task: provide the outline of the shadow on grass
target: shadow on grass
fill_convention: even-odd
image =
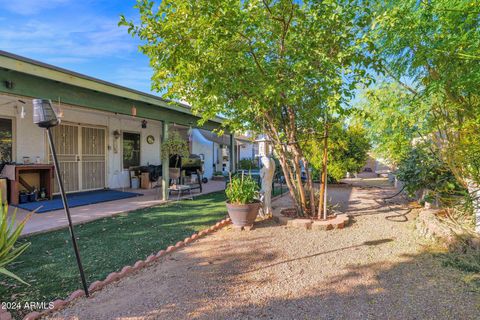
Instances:
[[[75,226],[75,231],[88,283],[103,279],[111,272],[120,270],[124,265],[131,265],[139,259],[144,259],[149,255],[156,252],[216,223],[226,217],[225,197],[223,192],[195,197],[195,200],[184,200],[134,211]],[[13,301],[21,303],[33,301],[48,302],[59,298],[64,299],[71,292],[81,287],[68,229],[64,229],[22,238],[19,242],[30,242],[32,246],[16,261],[9,265],[9,269],[29,283],[29,287],[4,278],[0,275],[0,296],[2,301]]]

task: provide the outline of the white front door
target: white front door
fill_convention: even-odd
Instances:
[[[52,132],[59,162],[60,170],[66,192],[71,192],[88,190],[101,189],[105,187],[106,161],[106,130],[102,128],[65,124],[52,128]],[[54,190],[57,194],[59,190],[56,180]],[[51,154],[49,158],[50,164],[52,161]]]

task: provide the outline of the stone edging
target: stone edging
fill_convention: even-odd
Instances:
[[[95,281],[89,285],[89,292],[93,293],[100,290],[107,285],[126,277],[152,263],[162,257],[173,252],[198,239],[216,231],[230,224],[231,220],[229,217],[218,222],[213,226],[207,229],[205,229],[186,238],[182,241],[177,242],[175,245],[168,246],[165,250],[161,250],[155,254],[152,254],[144,260],[139,260],[132,266],[125,266],[118,272],[112,272],[102,281]],[[34,320],[53,312],[59,311],[78,298],[86,296],[83,290],[80,289],[73,292],[64,300],[58,299],[52,302],[53,306],[52,308],[41,312],[35,311],[28,314],[22,320]],[[8,320],[13,319],[8,311],[0,309],[0,320]]]
[[[421,209],[416,220],[415,227],[420,234],[422,236],[430,240],[444,240],[449,241],[453,240],[454,234],[451,229],[442,224],[436,216],[436,214],[441,210],[437,209]]]
[[[0,307],[0,320],[11,320],[13,319],[11,315],[7,310]]]
[[[457,242],[459,236],[466,235],[465,231],[460,228],[453,225],[448,225],[440,220],[437,215],[442,209],[424,209],[426,208],[420,210],[415,223],[415,228],[420,235],[428,240],[437,241],[447,248]],[[480,237],[467,237],[471,239],[473,245],[480,248]]]
[[[422,209],[419,213],[415,223],[415,228],[420,235],[428,240],[435,241],[443,246],[444,248],[449,249],[455,248],[458,243],[459,238],[466,236],[463,240],[470,246],[477,249],[480,249],[480,237],[465,233],[465,231],[452,225],[448,225],[444,223],[437,217],[437,213],[441,211],[441,209]]]
[[[314,220],[306,218],[294,218],[285,216],[281,215],[274,216],[274,220],[280,224],[285,225],[288,227],[300,228],[309,230],[310,229],[323,230],[342,229],[349,224],[350,220],[350,216],[346,214],[339,214],[334,218],[326,220]],[[288,208],[284,208],[279,211],[286,209],[290,209]]]

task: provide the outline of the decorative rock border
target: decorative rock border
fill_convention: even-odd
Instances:
[[[333,217],[326,220],[314,220],[306,218],[295,218],[281,215],[281,212],[285,210],[289,210],[292,208],[285,208],[280,210],[280,215],[274,216],[274,220],[278,223],[282,225],[286,225],[288,227],[305,229],[310,230],[310,229],[319,230],[323,230],[342,229],[349,224],[350,220],[350,216],[346,214],[338,214]]]
[[[416,220],[415,226],[420,235],[430,240],[447,240],[455,236],[451,229],[446,227],[436,216],[440,210],[428,209],[424,209],[420,211],[418,216]]]
[[[440,220],[437,215],[442,209],[422,209],[419,213],[415,223],[415,228],[420,235],[428,240],[435,241],[447,249],[453,249],[459,244],[459,240],[476,249],[480,249],[480,237],[469,234],[460,228],[457,228],[453,225],[448,225]]]
[[[177,242],[174,246],[170,246],[165,250],[161,250],[154,254],[149,255],[145,260],[139,260],[132,266],[126,266],[122,268],[120,272],[112,272],[102,281],[94,281],[89,287],[89,292],[93,293],[100,290],[107,285],[117,281],[151,264],[160,258],[181,248],[190,243],[210,233],[212,233],[230,224],[232,219],[226,218],[217,223],[213,226],[196,233],[182,241]],[[29,313],[22,320],[36,320],[52,312],[61,310],[73,301],[82,297],[85,296],[84,291],[79,289],[73,292],[64,300],[58,299],[52,302],[53,306],[51,309],[45,310],[40,312],[36,311]],[[11,320],[12,318],[11,314],[6,310],[0,308],[0,320]]]
[[[0,307],[0,320],[11,320],[13,319],[11,315],[7,310]]]

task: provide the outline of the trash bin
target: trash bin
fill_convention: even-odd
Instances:
[[[137,177],[132,177],[131,179],[131,183],[132,189],[138,189],[140,185],[140,179]]]

